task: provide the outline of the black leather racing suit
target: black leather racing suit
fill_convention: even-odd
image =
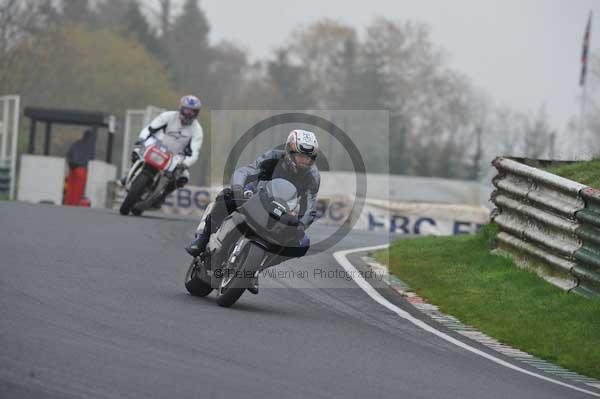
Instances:
[[[262,154],[253,162],[236,170],[232,176],[231,185],[253,188],[258,181],[270,180],[277,178],[284,178],[295,185],[300,198],[300,207],[298,218],[304,228],[310,226],[316,218],[317,196],[320,184],[320,175],[316,165],[312,165],[310,169],[297,174],[290,170],[289,166],[284,159],[285,151],[275,149]],[[232,188],[225,188],[217,195],[214,205],[199,227],[198,233],[202,233],[203,241],[208,242],[209,235],[216,232],[225,218],[236,209]],[[286,248],[282,256],[287,257],[301,257],[308,251],[310,244],[309,237],[305,234],[297,247]]]

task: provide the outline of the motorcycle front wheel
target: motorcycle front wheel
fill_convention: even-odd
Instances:
[[[185,277],[185,286],[187,290],[191,295],[200,297],[204,297],[211,293],[213,289],[210,284],[203,281],[197,274],[198,272],[197,267],[198,267],[196,258],[194,259],[189,267]]]
[[[151,181],[151,176],[145,173],[140,173],[135,179],[132,183],[130,188],[120,208],[120,215],[128,215],[136,203],[139,201],[147,187],[148,187]]]
[[[223,307],[230,307],[239,299],[246,289],[250,286],[252,278],[248,277],[245,272],[252,266],[256,266],[262,261],[264,254],[264,249],[251,242],[248,242],[233,264],[223,269],[222,276],[217,292],[217,304]]]

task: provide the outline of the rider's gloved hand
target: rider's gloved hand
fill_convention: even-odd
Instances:
[[[236,206],[239,206],[243,204],[245,199],[244,194],[244,188],[240,185],[233,185],[231,188],[232,192],[232,196]]]
[[[140,139],[139,139],[134,142],[134,145],[131,154],[131,163],[134,164],[139,158],[140,160],[140,154],[143,154],[143,149],[145,141],[146,140]]]
[[[284,213],[280,218],[279,221],[284,224],[290,226],[294,227],[298,227],[301,224],[296,216],[294,216],[288,213]]]
[[[231,187],[232,195],[234,199],[243,198],[244,189],[243,188],[241,185],[234,185]]]
[[[243,187],[244,193],[244,198],[248,199],[252,197],[254,193],[254,186],[251,184],[247,184]]]

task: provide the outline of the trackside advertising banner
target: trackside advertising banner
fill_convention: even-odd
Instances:
[[[367,199],[364,209],[355,228],[366,230],[382,230],[399,235],[454,235],[475,233],[481,226],[489,221],[490,211],[482,206],[443,204],[419,203],[409,203],[394,201]]]
[[[412,203],[396,201],[373,199],[366,199],[354,228],[362,230],[386,232],[398,235],[408,235],[412,236],[427,235],[454,235],[475,233],[481,226],[489,221],[489,210],[481,206],[425,203]],[[188,186],[177,190],[168,197],[161,211],[167,214],[201,217],[208,204],[214,200],[222,187],[204,187]],[[327,198],[320,198],[318,205],[318,219],[317,223],[327,225],[341,225],[347,221],[354,205],[354,199],[350,196],[331,196]],[[122,201],[124,192],[120,185],[114,184],[112,208],[117,210]]]

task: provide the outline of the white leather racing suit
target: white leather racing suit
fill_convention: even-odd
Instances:
[[[182,163],[187,167],[193,165],[198,159],[203,140],[203,131],[201,126],[196,119],[189,125],[183,125],[180,120],[178,111],[168,111],[160,114],[146,127],[140,133],[138,142],[143,142],[145,146],[153,144],[155,140],[159,140],[170,151],[175,154],[185,155]]]

